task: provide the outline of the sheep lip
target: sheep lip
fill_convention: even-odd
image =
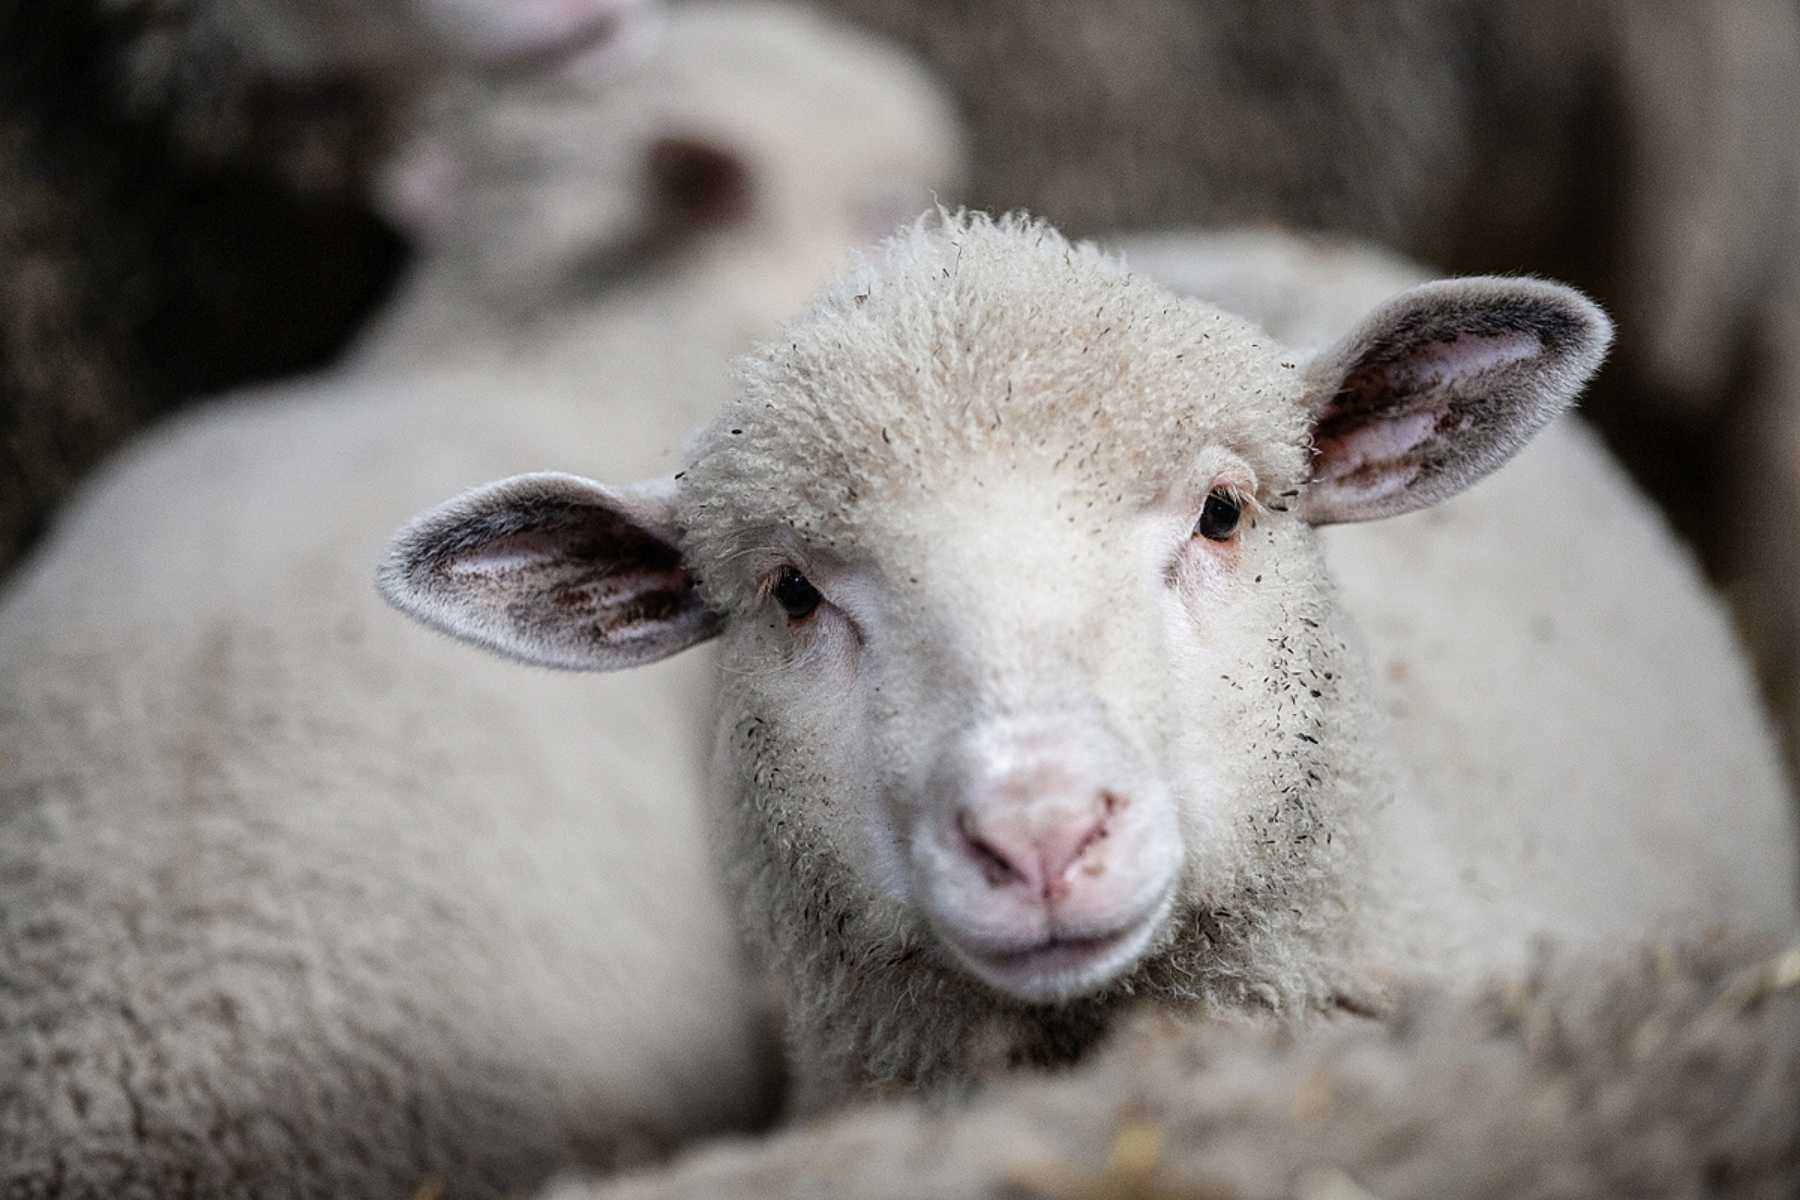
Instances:
[[[1173,893],[1164,893],[1155,904],[1130,921],[1101,934],[1058,932],[1033,943],[1015,946],[976,946],[946,930],[940,929],[941,938],[970,972],[994,989],[1029,1003],[1057,1003],[1099,991],[1135,963],[1161,926]]]
[[[993,952],[983,955],[986,963],[1004,970],[1041,969],[1062,963],[1076,964],[1104,954],[1117,946],[1131,934],[1132,928],[1098,936],[1076,937],[1053,935],[1033,945],[1018,949]]]

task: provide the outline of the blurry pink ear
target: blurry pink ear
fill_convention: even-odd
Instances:
[[[657,209],[681,224],[724,225],[742,218],[749,210],[752,196],[750,174],[742,157],[733,149],[705,137],[693,135],[667,135],[659,138],[650,146],[648,170]]]
[[[376,187],[378,208],[399,228],[416,239],[425,239],[444,230],[456,220],[456,198],[464,189],[464,168],[462,162],[448,147],[437,141],[427,140],[408,147],[379,174]]]
[[[1599,366],[1611,341],[1612,324],[1598,308],[1574,289],[1538,280],[1496,277],[1440,281],[1410,289],[1377,310],[1351,335],[1319,356],[1308,368],[1308,401],[1314,415],[1311,479],[1303,494],[1302,513],[1313,524],[1375,519],[1427,506],[1459,492],[1506,461],[1549,421],[1569,406]]]

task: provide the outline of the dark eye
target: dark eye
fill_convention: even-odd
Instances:
[[[791,566],[782,566],[770,592],[790,620],[802,620],[811,614],[823,600],[820,592],[801,574]]]
[[[1241,511],[1240,505],[1228,491],[1216,489],[1208,495],[1196,526],[1196,532],[1207,539],[1221,542],[1229,539],[1238,527]]]

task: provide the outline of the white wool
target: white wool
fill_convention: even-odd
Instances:
[[[817,161],[818,226],[756,220],[652,248],[596,292],[524,315],[470,301],[456,353],[406,352],[399,321],[383,335],[391,352],[310,381],[229,397],[165,425],[105,471],[0,597],[0,981],[0,1192],[36,1195],[302,1194],[400,1197],[439,1184],[460,1197],[516,1194],[561,1165],[617,1163],[765,1115],[772,1081],[759,999],[739,964],[733,917],[718,896],[698,812],[703,659],[610,681],[517,670],[402,622],[376,597],[370,578],[386,531],[426,502],[486,477],[561,462],[626,476],[671,471],[681,435],[723,399],[726,358],[798,301],[808,269],[842,252],[858,190],[864,168],[929,188],[954,154],[942,103],[905,63],[805,16],[757,6],[758,94],[735,66],[721,91],[683,93],[682,112],[758,133],[740,152],[779,201],[796,162]],[[817,85],[815,69],[847,88],[846,113],[889,107],[906,136],[886,144],[864,124],[755,127],[754,114]],[[733,43],[708,31],[736,14],[697,5],[674,16],[664,54],[698,55],[661,74],[699,81]],[[786,135],[804,140],[771,160],[757,155]],[[444,293],[416,290],[398,304],[446,302]]]

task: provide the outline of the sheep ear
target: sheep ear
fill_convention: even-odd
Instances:
[[[1404,513],[1449,498],[1502,464],[1573,400],[1600,364],[1611,341],[1612,324],[1592,302],[1568,287],[1537,280],[1495,277],[1440,281],[1411,288],[1375,311],[1355,332],[1317,357],[1307,370],[1307,396],[1313,417],[1311,481],[1303,493],[1302,514],[1313,524],[1367,520]]]
[[[673,525],[675,484],[655,483],[614,490],[578,477],[552,473],[520,476],[478,488],[416,518],[396,535],[378,571],[378,587],[389,603],[428,626],[524,662],[567,669],[613,670],[653,662],[712,637],[722,625],[717,615],[706,609],[680,554]]]

